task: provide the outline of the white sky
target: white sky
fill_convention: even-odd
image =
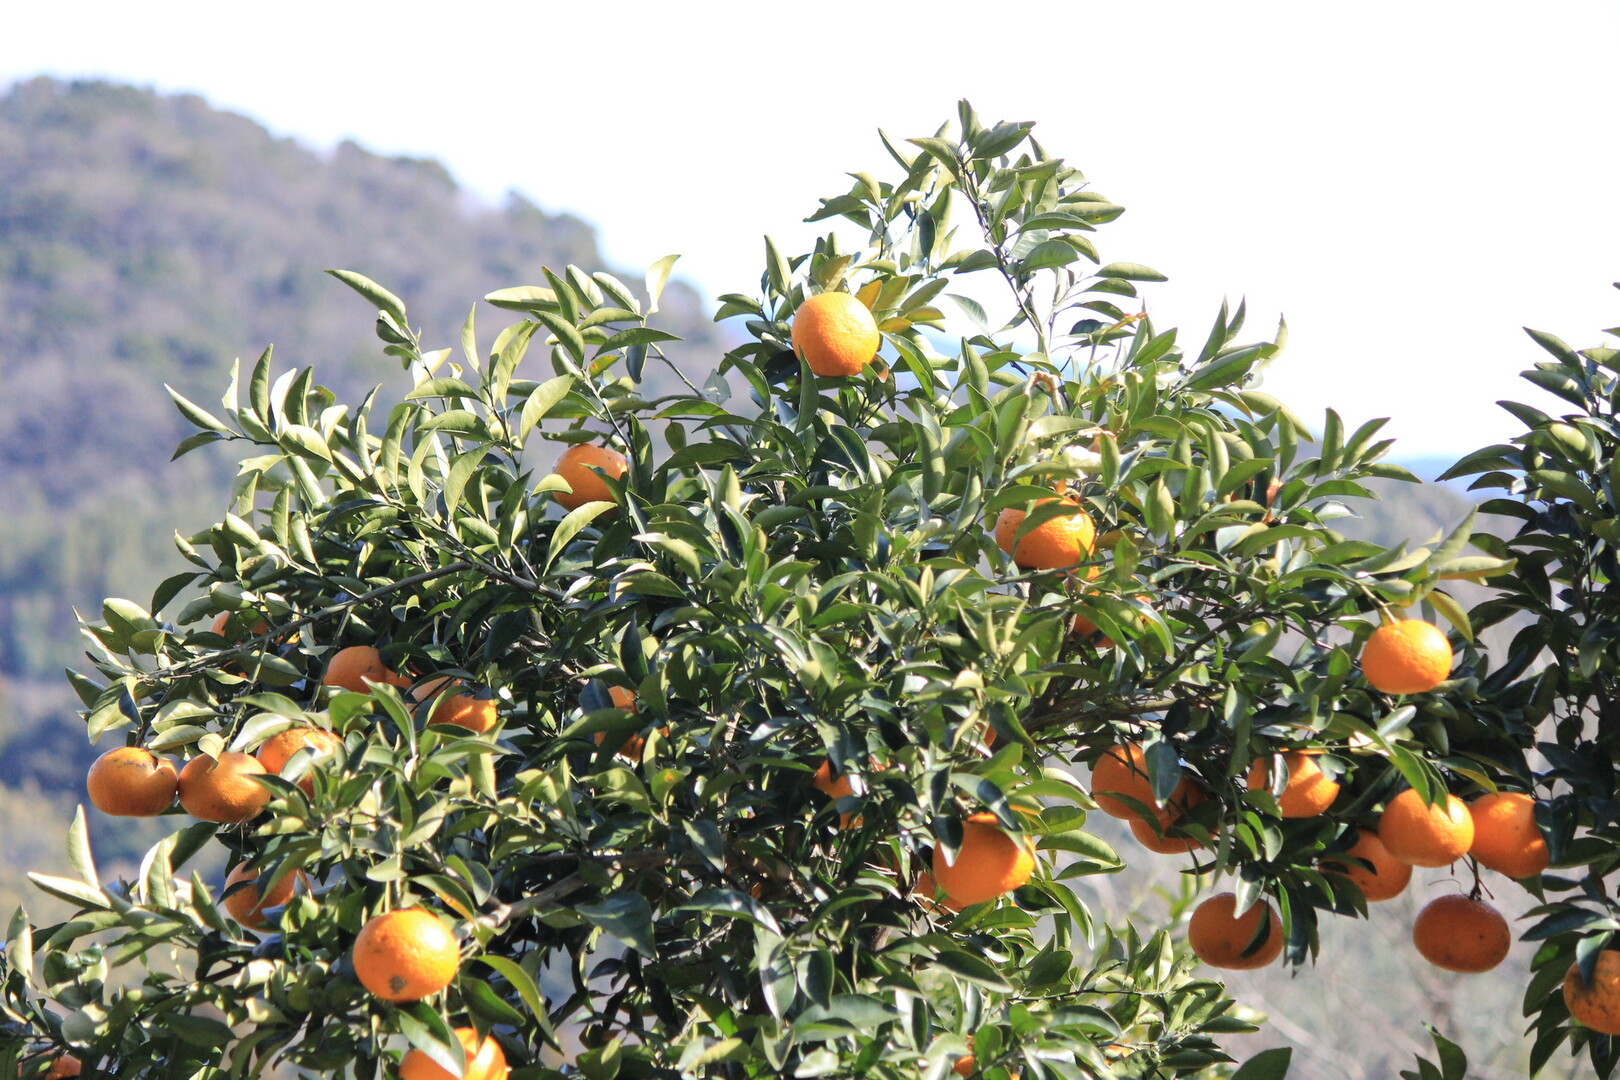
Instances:
[[[798,251],[814,231],[797,223],[849,182],[844,173],[890,165],[874,133],[929,135],[967,96],[985,120],[1032,119],[1047,150],[1065,156],[1129,213],[1097,237],[1105,260],[1147,262],[1173,279],[1146,294],[1159,325],[1178,325],[1196,349],[1223,296],[1247,296],[1257,334],[1286,312],[1292,341],[1266,385],[1313,422],[1331,404],[1352,421],[1388,414],[1402,455],[1453,455],[1518,431],[1493,402],[1511,396],[1562,411],[1515,376],[1542,354],[1518,329],[1527,324],[1588,346],[1620,318],[1620,207],[1611,52],[1620,40],[1620,3],[1369,0],[1354,4],[1187,0],[980,4],[483,4],[475,18],[440,4],[80,3],[9,5],[0,50],[0,84],[31,75],[100,76],[201,95],[320,148],[350,137],[375,152],[437,157],[468,187],[492,200],[516,188],[550,211],[571,211],[596,225],[607,257],[627,272],[681,251],[680,271],[706,294],[757,291],[764,233]]]

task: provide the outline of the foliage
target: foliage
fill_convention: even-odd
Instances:
[[[891,180],[862,173],[815,216],[858,226],[854,251],[834,233],[796,257],[768,245],[761,295],[727,294],[718,317],[742,319],[749,335],[702,385],[662,394],[646,389],[672,335],[650,324],[670,264],[654,268],[644,302],[613,277],[572,267],[486,299],[524,317],[485,348],[470,316],[457,349],[426,350],[401,301],[366,277],[339,275],[378,311],[377,332],[412,382],[403,403],[345,405],[304,367],[277,372],[270,352],[234,375],[220,411],[174,396],[195,430],[181,453],[220,443],[241,450],[230,512],[180,545],[195,569],[165,582],[147,605],[109,599],[94,626],[95,671],[74,676],[92,739],[110,731],[165,753],[245,749],[294,723],[332,727],[346,743],[334,766],[264,780],[275,796],[265,817],[240,830],[193,823],[161,841],[133,880],[101,881],[80,821],[69,835],[76,878],[35,878],[81,914],[52,928],[13,924],[3,992],[13,1048],[61,1041],[119,1077],[257,1075],[280,1059],[307,1071],[373,1077],[409,1045],[459,1067],[454,1025],[491,1025],[523,1077],[574,1069],[593,1080],[659,1075],[944,1076],[971,1044],[978,1071],[991,1077],[1191,1076],[1228,1062],[1218,1038],[1250,1027],[1165,933],[1099,925],[1086,901],[1086,878],[1125,867],[1086,823],[1091,799],[1070,769],[1124,738],[1141,743],[1158,797],[1189,776],[1210,796],[1187,819],[1244,908],[1265,896],[1283,915],[1290,962],[1313,954],[1320,914],[1365,912],[1354,885],[1316,866],[1404,785],[1436,796],[1533,781],[1527,755],[1548,715],[1567,725],[1547,755],[1572,795],[1553,803],[1545,826],[1561,861],[1592,865],[1585,902],[1547,908],[1545,972],[1531,991],[1549,1053],[1566,1035],[1552,991],[1568,957],[1614,927],[1598,905],[1609,864],[1607,743],[1581,726],[1608,662],[1600,608],[1553,602],[1552,581],[1576,593],[1606,582],[1606,416],[1584,392],[1586,457],[1550,469],[1552,429],[1478,460],[1522,495],[1527,531],[1510,541],[1472,534],[1470,520],[1418,551],[1346,539],[1332,527],[1374,479],[1400,477],[1374,422],[1349,432],[1330,411],[1318,436],[1255,384],[1283,341],[1243,342],[1244,308],[1222,309],[1202,346],[1188,350],[1133,303],[1151,268],[1101,259],[1091,235],[1122,212],[1015,123],[984,127],[964,104],[955,133],[886,144],[899,169]],[[346,950],[368,916],[411,903],[445,912],[466,943],[461,975],[445,995],[404,1007],[375,1002],[354,981]],[[950,914],[913,889],[932,848],[955,856],[964,818],[983,811],[1038,843],[1043,867],[1011,898]],[[1389,605],[1420,602],[1452,624],[1459,664],[1437,692],[1395,701],[1364,686],[1354,656]],[[815,378],[789,348],[791,315],[807,294],[845,287],[874,311],[887,348],[853,379]],[[497,695],[504,725],[487,736],[425,722],[435,704],[394,685],[334,694],[319,684],[326,657],[356,643],[378,646],[391,670]],[[246,860],[313,878],[264,942],[231,924],[188,861],[216,841]],[[1095,518],[1104,543],[1076,572],[1018,572],[986,528],[1003,508],[1027,509],[1026,530],[1060,513],[1059,485]],[[1344,786],[1328,816],[1283,820],[1272,791],[1246,787],[1250,764],[1302,745]],[[549,466],[563,443],[611,443],[631,464],[613,499],[557,514]],[[1474,643],[1474,632],[1526,607],[1549,623],[1499,665]],[[1442,586],[1462,574],[1508,583],[1472,617]],[[1531,671],[1537,639],[1571,651],[1575,670]],[[829,804],[808,781],[829,759],[852,789]],[[1608,394],[1613,380],[1590,351],[1559,360]],[[1281,1076],[1289,1055],[1269,1051],[1237,1075]],[[1080,614],[1114,642],[1100,649],[1069,632]],[[1005,312],[973,289],[985,277],[1007,287]],[[634,691],[636,710],[613,706],[612,687]],[[615,753],[632,733],[645,741],[636,759]]]
[[[452,335],[488,283],[524,278],[542,263],[603,266],[592,229],[576,218],[546,213],[515,194],[498,209],[479,205],[435,162],[377,156],[349,143],[319,153],[195,98],[96,82],[39,78],[0,91],[0,370],[8,389],[0,401],[0,503],[7,511],[8,537],[0,547],[0,676],[55,683],[80,650],[72,609],[90,610],[109,593],[148,590],[171,570],[173,531],[190,532],[213,519],[228,492],[227,477],[199,460],[162,467],[187,428],[161,390],[166,383],[193,397],[216,397],[223,363],[275,341],[282,356],[321,363],[323,382],[353,400],[389,370],[341,290],[321,287],[323,267],[361,265],[410,293],[419,324]],[[714,355],[721,341],[692,289],[675,282],[664,297],[664,324],[687,340],[691,356]],[[47,724],[22,733],[12,716],[2,776],[56,783],[51,756],[33,750],[53,735]]]

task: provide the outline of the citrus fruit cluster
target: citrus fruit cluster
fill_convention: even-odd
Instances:
[[[1414,867],[1444,867],[1467,855],[1480,866],[1517,879],[1538,877],[1549,867],[1548,849],[1535,821],[1535,798],[1520,792],[1487,792],[1468,803],[1449,792],[1430,805],[1416,789],[1406,788],[1387,800],[1375,823],[1346,822],[1340,845],[1319,860],[1319,869],[1353,883],[1367,902],[1388,901],[1406,890]],[[1134,835],[1149,849],[1164,854],[1183,854],[1204,848],[1221,823],[1183,823],[1185,815],[1211,798],[1204,785],[1184,769],[1170,797],[1157,799],[1144,749],[1129,741],[1105,749],[1092,768],[1092,797],[1101,811],[1129,822]],[[1470,896],[1443,895],[1423,908],[1413,926],[1413,945],[1426,960],[1447,970],[1470,973],[1491,970],[1507,956],[1512,941],[1507,921],[1476,889]],[[1217,967],[1263,966],[1278,958],[1284,945],[1274,909],[1263,900],[1238,913],[1235,894],[1221,893],[1204,900],[1188,929],[1189,944],[1201,959]],[[1279,754],[1286,778],[1275,793],[1276,813],[1285,819],[1313,818],[1329,813],[1342,789],[1316,762],[1321,750],[1305,748]],[[1248,769],[1243,787],[1250,791],[1273,791],[1270,760],[1261,758]]]

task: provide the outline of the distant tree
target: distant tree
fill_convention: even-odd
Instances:
[[[74,877],[34,876],[78,914],[55,927],[14,920],[3,966],[0,1068],[40,1076],[61,1053],[116,1077],[253,1076],[284,1062],[306,1075],[929,1077],[1282,1077],[1288,1052],[1263,1051],[1231,1074],[1221,1037],[1250,1029],[1210,970],[1306,961],[1323,914],[1355,917],[1418,866],[1468,859],[1475,887],[1420,915],[1417,946],[1440,966],[1487,970],[1511,944],[1506,925],[1479,896],[1482,865],[1561,898],[1538,909],[1536,979],[1525,993],[1540,1062],[1571,1036],[1605,1076],[1614,1066],[1608,1004],[1616,837],[1611,709],[1615,354],[1539,339],[1555,357],[1532,374],[1578,410],[1558,419],[1516,406],[1528,435],[1471,456],[1453,470],[1508,489],[1485,509],[1525,523],[1513,538],[1472,533],[1468,519],[1417,551],[1346,539],[1331,527],[1371,479],[1399,477],[1373,422],[1349,432],[1331,411],[1317,434],[1254,384],[1282,340],[1242,343],[1243,311],[1223,308],[1203,345],[1186,350],[1135,302],[1151,268],[1101,259],[1091,235],[1121,212],[1015,122],[983,126],[964,103],[954,133],[886,144],[899,170],[886,180],[864,173],[815,215],[859,226],[855,248],[831,234],[802,256],[769,249],[760,295],[726,294],[718,317],[742,319],[751,338],[679,392],[645,393],[671,335],[650,325],[670,261],[650,274],[645,303],[612,276],[571,267],[486,299],[524,317],[485,346],[471,317],[456,348],[427,350],[394,294],[348,272],[412,385],[401,405],[343,404],[305,368],[235,370],[220,411],[175,398],[195,430],[179,449],[239,448],[230,512],[180,546],[195,569],[166,581],[148,605],[109,599],[94,626],[95,670],[74,676],[91,738],[122,730],[130,748],[98,764],[90,794],[104,812],[141,814],[178,799],[189,816],[129,881],[101,880],[80,818],[68,832]],[[1186,919],[1186,937],[1099,925],[1086,901],[1088,878],[1130,868],[1087,824],[1097,808],[1129,822],[1142,846],[1186,852],[1210,891]],[[1535,620],[1500,660],[1475,645],[1476,630],[1526,613]],[[1491,579],[1496,593],[1470,613],[1445,591],[1455,578]],[[236,867],[224,888],[185,866],[221,844]],[[1438,1060],[1408,1075],[1457,1080],[1463,1052],[1437,1033]],[[975,275],[1005,287],[1005,313],[956,288]]]

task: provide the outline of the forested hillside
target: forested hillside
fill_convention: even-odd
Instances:
[[[179,568],[171,536],[214,516],[230,476],[207,452],[165,464],[185,429],[162,384],[204,403],[219,399],[233,358],[251,360],[273,343],[279,366],[315,365],[319,379],[350,401],[399,370],[374,337],[363,301],[323,272],[327,267],[359,270],[403,297],[427,340],[453,345],[472,299],[499,287],[540,282],[542,266],[609,269],[638,286],[645,268],[604,268],[592,227],[573,217],[550,215],[515,194],[499,209],[480,205],[435,161],[380,157],[348,143],[320,154],[193,96],[169,96],[112,84],[36,79],[0,95],[0,444],[0,503],[7,521],[0,557],[0,780],[15,786],[31,776],[51,790],[75,790],[91,757],[78,725],[61,721],[74,702],[60,675],[78,653],[73,611],[94,612],[104,595],[148,596],[155,582]],[[663,324],[686,340],[671,353],[717,352],[707,302],[676,284],[661,299]],[[478,321],[484,341],[513,317],[481,304]]]

